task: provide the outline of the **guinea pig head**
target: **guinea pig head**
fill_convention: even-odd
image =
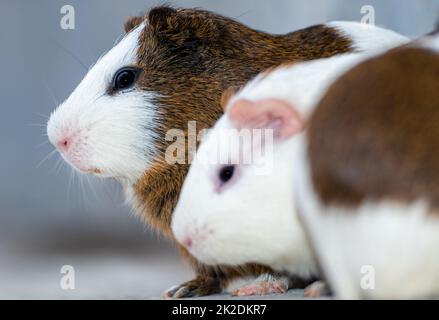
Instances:
[[[256,101],[241,99],[233,99],[226,113],[202,142],[186,179],[176,208],[173,215],[172,228],[176,239],[182,244],[197,258],[206,264],[230,264],[259,263],[272,266],[289,256],[294,244],[301,243],[303,235],[296,220],[292,196],[292,181],[284,178],[292,175],[293,168],[288,149],[291,145],[292,137],[302,131],[304,125],[298,113],[287,102],[270,98]]]
[[[232,72],[240,63],[242,56],[234,38],[239,38],[245,27],[231,20],[206,11],[165,7],[152,8],[144,17],[131,17],[125,24],[126,36],[98,61],[89,71],[74,91],[52,114],[47,126],[48,137],[67,162],[80,171],[94,174],[98,176],[124,179],[133,185],[155,161],[159,161],[169,143],[165,139],[166,132],[172,128],[186,129],[189,120],[197,120],[197,128],[210,127],[222,112],[217,101],[223,89],[232,83],[246,79],[256,72],[251,66],[236,78]],[[229,43],[237,46],[228,48]]]
[[[130,178],[141,173],[145,166],[148,155],[147,143],[151,143],[152,138],[149,132],[154,117],[154,113],[151,102],[154,93],[141,91],[138,86],[138,81],[143,71],[137,63],[137,54],[139,46],[138,38],[142,31],[143,26],[139,26],[128,34],[93,66],[71,95],[52,113],[47,126],[47,131],[50,142],[56,147],[66,161],[79,171],[92,173],[101,176],[126,176]],[[129,162],[123,159],[131,158]]]

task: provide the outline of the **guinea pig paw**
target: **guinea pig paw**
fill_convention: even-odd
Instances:
[[[232,293],[233,296],[250,296],[259,295],[278,294],[282,294],[288,291],[288,285],[285,281],[279,280],[265,280],[263,281],[256,281],[248,285],[246,285],[235,290]]]
[[[307,286],[304,290],[304,296],[308,298],[319,298],[325,296],[329,296],[331,293],[329,287],[326,283],[327,282],[321,281],[320,280],[314,282]]]
[[[180,285],[174,286],[164,292],[163,297],[170,299],[174,298],[175,299],[185,298],[200,297],[218,293],[222,292],[222,288],[218,280],[214,278],[197,277],[197,278],[187,282]]]
[[[181,287],[180,285],[174,285],[165,291],[162,295],[165,298],[173,298],[176,293]]]

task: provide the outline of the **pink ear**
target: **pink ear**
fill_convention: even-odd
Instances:
[[[254,101],[243,99],[237,100],[231,107],[229,113],[229,117],[238,129],[246,128],[251,129],[262,128],[273,129],[275,138],[284,139],[301,132],[304,128],[304,124],[298,112],[290,105],[286,102],[279,99],[270,98]]]

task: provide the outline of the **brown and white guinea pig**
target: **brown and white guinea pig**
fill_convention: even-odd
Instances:
[[[170,225],[172,216],[189,164],[168,164],[165,159],[166,148],[174,142],[165,140],[166,133],[173,128],[188,133],[188,121],[196,121],[198,131],[212,126],[222,113],[219,102],[222,92],[230,86],[240,86],[260,71],[288,61],[308,60],[353,51],[362,51],[397,42],[405,42],[406,38],[392,31],[351,22],[333,22],[315,26],[284,35],[271,35],[251,29],[235,21],[207,11],[164,7],[155,7],[144,16],[131,18],[125,23],[126,36],[94,65],[71,95],[51,115],[47,128],[49,139],[68,163],[81,172],[93,174],[98,177],[116,179],[122,183],[136,212],[161,233],[173,239]],[[220,292],[231,278],[247,275],[256,275],[271,271],[266,267],[251,265],[234,268],[203,266],[180,245],[180,252],[192,265],[196,273],[195,279],[168,291],[166,296],[179,297],[201,295]]]
[[[439,33],[364,62],[340,77],[330,88],[317,107],[310,121],[307,134],[301,147],[299,160],[307,164],[295,178],[298,192],[295,199],[321,266],[331,287],[340,298],[424,298],[439,297],[439,44]]]
[[[319,74],[308,78],[308,88],[292,86],[290,90],[278,89],[275,79],[297,79],[298,67],[317,65],[320,61],[307,62],[273,72],[245,88],[230,100],[228,110],[201,145],[183,187],[179,202],[174,213],[173,228],[177,239],[189,249],[191,253],[205,263],[236,265],[251,262],[266,264],[274,269],[300,274],[304,277],[317,273],[317,262],[339,298],[423,298],[439,295],[439,259],[437,253],[439,242],[439,125],[439,35],[377,55],[366,54],[341,56],[323,59],[336,69],[334,83],[321,83]],[[263,138],[245,147],[243,129],[255,129],[268,128],[274,131],[274,148],[254,153]],[[253,151],[253,162],[243,164],[239,162],[248,151]],[[309,94],[316,98],[299,98]],[[319,260],[313,260],[314,252]]]
[[[295,136],[302,132],[306,120],[331,83],[351,67],[372,56],[380,53],[371,51],[366,53],[350,53],[327,58],[287,65],[262,73],[233,96],[226,92],[224,102],[226,112],[209,132],[200,145],[185,181],[173,216],[172,229],[177,240],[204,264],[237,266],[249,263],[257,263],[268,266],[277,272],[311,280],[320,275],[297,214],[293,194],[294,189],[292,178],[298,168],[294,164],[294,155],[292,151],[297,140]],[[265,284],[256,282],[238,289],[239,293],[259,291],[282,292],[288,288],[288,277],[271,278]],[[270,129],[259,133],[258,128]],[[264,134],[275,133],[271,137]]]

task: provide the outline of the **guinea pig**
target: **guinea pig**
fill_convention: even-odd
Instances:
[[[197,132],[212,126],[222,113],[219,101],[223,91],[232,86],[240,86],[261,71],[288,61],[299,61],[331,56],[341,53],[366,50],[407,41],[405,37],[385,29],[348,22],[333,22],[303,29],[284,35],[271,35],[251,29],[236,21],[207,11],[190,9],[176,9],[169,7],[155,7],[144,16],[131,18],[125,23],[126,36],[96,63],[73,92],[52,114],[48,122],[47,131],[50,142],[57,148],[65,160],[78,171],[104,178],[112,178],[120,181],[135,211],[160,233],[174,240],[171,230],[172,212],[177,202],[181,187],[189,167],[189,163],[178,164],[166,162],[166,151],[174,142],[165,138],[170,130],[178,129],[188,134],[188,121],[196,121]],[[174,297],[197,296],[221,292],[231,278],[269,273],[269,268],[257,265],[248,265],[237,268],[203,265],[190,255],[183,246],[177,245],[180,252],[193,268],[196,274],[194,279],[167,291],[165,296]]]
[[[439,294],[439,260],[436,255],[439,239],[437,209],[439,202],[436,147],[438,142],[439,95],[436,91],[439,83],[439,35],[380,54],[363,54],[339,68],[331,81],[320,87],[321,92],[309,105],[300,106],[304,102],[276,91],[282,99],[242,96],[242,91],[232,98],[227,111],[201,146],[183,187],[172,225],[176,238],[204,263],[242,264],[251,261],[268,265],[274,269],[306,275],[318,273],[312,252],[317,254],[319,264],[339,298],[416,298],[433,296]],[[254,164],[241,164],[236,161],[242,154],[235,153],[239,132],[232,131],[231,140],[224,134],[239,128],[271,128],[275,139],[270,173],[258,174],[257,165],[268,163],[254,158]],[[274,71],[253,84],[257,92],[264,92],[263,87],[280,71]],[[319,83],[319,75],[309,79],[310,88]],[[325,59],[331,65],[344,56]],[[216,162],[225,151],[227,163]],[[274,93],[279,86],[272,82],[270,91]],[[322,61],[314,61],[296,65],[313,65]],[[298,85],[299,94],[309,94]],[[308,119],[307,130],[300,134]]]
[[[297,191],[294,198],[320,264],[331,287],[338,297],[352,299],[362,298],[385,299],[431,298],[439,296],[439,93],[439,33],[365,61],[350,70],[333,83],[319,103],[310,119],[307,131],[296,151],[297,157],[296,161],[303,164],[293,179]]]
[[[330,84],[351,67],[377,53],[377,52],[347,54],[284,66],[262,73],[234,95],[227,92],[223,101],[226,112],[202,141],[185,181],[173,216],[172,229],[177,240],[188,249],[190,253],[205,264],[235,266],[250,263],[256,263],[268,266],[275,271],[311,280],[320,275],[296,211],[293,195],[294,191],[292,177],[296,170],[292,150],[295,140],[289,138],[301,134],[307,119]],[[277,277],[265,291],[272,293],[287,289],[286,278]],[[253,292],[258,290],[258,283],[236,290]],[[269,128],[272,137],[252,129]]]

